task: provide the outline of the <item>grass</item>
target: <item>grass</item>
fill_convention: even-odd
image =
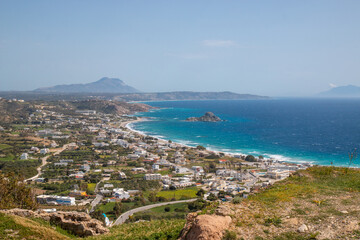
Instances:
[[[196,195],[196,194],[198,191],[197,187],[190,187],[192,188],[179,189],[175,190],[161,191],[157,193],[157,197],[163,197],[169,200],[173,199],[174,198],[177,200],[190,199],[198,197]]]
[[[7,148],[11,148],[13,147],[7,144],[0,144],[0,150],[7,149]]]
[[[99,205],[98,209],[105,213],[109,219],[115,219],[116,217],[113,211],[114,210],[115,202],[110,202],[108,203]],[[136,208],[135,206],[135,202],[124,202],[122,203],[123,209],[122,213],[123,212],[125,212],[134,208]]]
[[[115,202],[108,202],[110,203],[103,204],[98,207],[98,209],[104,212],[105,213],[107,213],[113,211],[114,205],[115,207]]]
[[[314,196],[319,193],[330,196],[335,194],[339,194],[347,192],[360,192],[360,170],[356,169],[325,167],[316,166],[318,167],[312,167],[305,171],[301,171],[287,179],[276,184],[267,190],[255,195],[250,196],[248,200],[253,200],[261,202],[269,206],[281,202],[289,202],[296,198],[305,199],[310,199]]]
[[[70,239],[74,237],[67,233],[63,230],[59,228],[55,227],[51,227],[49,224],[44,221],[40,220],[35,220],[24,218],[17,216],[10,216],[0,213],[0,239],[6,239],[10,240],[17,239],[51,239],[55,240]]]
[[[94,192],[95,191],[96,183],[89,183],[87,184],[87,188],[90,192]]]
[[[315,166],[307,169],[298,171],[286,179],[278,182],[266,189],[262,190],[258,193],[250,195],[248,199],[244,199],[241,204],[245,209],[235,215],[234,224],[239,229],[249,228],[250,224],[254,226],[252,234],[260,239],[274,239],[278,240],[287,239],[301,240],[310,239],[316,239],[316,233],[309,232],[301,234],[293,231],[294,222],[299,222],[296,226],[303,223],[321,233],[328,231],[326,227],[330,225],[334,222],[338,223],[330,239],[336,235],[336,239],[354,239],[349,237],[349,231],[359,227],[348,225],[343,220],[357,223],[360,215],[359,211],[350,211],[360,205],[360,169],[333,167]],[[261,228],[262,224],[267,232],[255,230]],[[263,216],[257,219],[255,213]],[[254,211],[253,215],[247,214]],[[291,220],[286,220],[290,216]],[[348,226],[350,230],[346,230]]]
[[[5,155],[7,156],[5,157],[0,158],[0,161],[13,161],[15,158],[16,157],[12,154],[7,154],[9,155]]]
[[[101,236],[86,238],[88,239],[111,240],[115,239],[120,240],[137,240],[144,239],[153,240],[157,239],[162,240],[173,240],[177,239],[186,221],[182,219],[172,219],[170,220],[158,220],[142,222],[134,223],[128,223],[113,227],[110,229],[110,233]]]
[[[168,207],[170,208],[170,211],[168,212],[172,212],[176,210],[174,209],[183,209],[187,208],[187,203],[178,203],[174,204],[171,204],[167,205],[154,208],[150,209],[149,211],[156,213],[163,213],[165,212],[165,208]]]

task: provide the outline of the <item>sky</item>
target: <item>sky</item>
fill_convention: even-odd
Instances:
[[[122,79],[129,85],[146,92],[181,91],[228,91],[273,96],[309,96],[336,86],[347,85],[360,85],[360,0],[305,0],[301,1],[275,0],[242,1],[184,0],[179,1],[169,0],[94,1],[90,0],[23,0],[0,0],[0,91],[15,90],[28,90],[60,84],[87,83],[95,81],[103,77],[113,77]]]

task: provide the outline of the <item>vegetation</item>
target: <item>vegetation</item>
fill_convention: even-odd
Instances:
[[[71,239],[75,237],[58,227],[51,226],[49,223],[36,219],[32,219],[24,218],[17,216],[11,216],[0,213],[0,239],[45,239],[62,240]]]
[[[237,238],[237,237],[236,233],[232,231],[226,230],[224,235],[222,239],[225,240],[236,240]]]
[[[351,168],[315,166],[307,169],[298,171],[291,176],[284,180],[276,183],[270,187],[250,196],[240,202],[241,208],[234,206],[238,211],[232,217],[236,227],[235,231],[240,237],[243,232],[249,232],[258,239],[268,239],[279,240],[292,239],[297,240],[314,239],[318,239],[317,235],[320,234],[322,239],[358,239],[359,235],[356,231],[358,228],[358,219],[360,219],[360,212],[358,209],[360,202],[360,169]],[[296,231],[303,223],[310,229],[304,233],[300,233]],[[314,229],[318,232],[310,232]],[[332,226],[330,231],[328,226]]]
[[[170,219],[185,219],[186,216],[189,211],[188,206],[187,208],[187,203],[179,203],[175,204],[171,204],[154,208],[151,209],[146,211],[142,212],[135,213],[131,221],[146,220]]]
[[[159,197],[163,197],[167,199],[169,201],[173,199],[180,200],[196,198],[197,196],[198,189],[195,187],[190,187],[192,188],[179,189],[175,190],[163,191],[158,192],[156,196]]]
[[[0,209],[22,208],[25,209],[34,209],[37,205],[33,195],[30,188],[27,187],[22,178],[17,175],[12,173],[4,174],[0,172]]]
[[[252,155],[247,155],[245,159],[245,161],[252,162],[256,162],[257,161],[255,157]]]
[[[89,240],[93,239],[106,240],[110,240],[114,239],[121,240],[137,240],[144,239],[153,240],[157,239],[162,240],[173,240],[177,239],[185,223],[184,219],[168,219],[164,220],[157,220],[146,222],[131,223],[127,223],[111,228],[109,234],[93,237],[88,238]]]

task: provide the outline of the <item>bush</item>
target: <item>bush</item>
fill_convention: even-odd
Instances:
[[[196,148],[196,149],[201,150],[206,150],[206,148],[200,145],[199,144]]]
[[[207,200],[212,201],[214,201],[218,199],[215,194],[212,193],[211,192],[207,198]]]
[[[238,196],[236,197],[231,201],[235,204],[239,204],[242,200],[242,198]]]
[[[270,226],[272,224],[275,226],[279,227],[281,225],[282,221],[280,217],[272,217],[274,218],[269,218],[265,219],[264,225],[266,226]]]
[[[236,233],[232,231],[226,230],[226,231],[222,239],[225,240],[235,240],[237,239],[237,235]]]
[[[199,199],[193,202],[188,203],[188,207],[190,211],[196,211],[204,209],[208,204],[205,200]]]
[[[256,162],[257,161],[255,157],[252,155],[247,155],[245,159],[245,161],[252,162]]]
[[[0,171],[0,209],[20,208],[27,209],[35,209],[37,205],[35,201],[32,193],[31,188],[27,187],[22,178],[12,173],[6,174],[2,174]]]
[[[164,210],[166,212],[170,212],[170,207],[165,207]]]

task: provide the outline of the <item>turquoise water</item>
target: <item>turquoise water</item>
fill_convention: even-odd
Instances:
[[[274,100],[249,100],[181,101],[148,102],[148,104],[159,108],[149,112],[136,114],[137,116],[150,117],[148,121],[134,123],[129,126],[148,135],[192,146],[202,145],[210,149],[225,152],[261,155],[291,162],[310,162],[323,165],[348,165],[348,152],[360,147],[360,99],[276,99]],[[183,121],[189,117],[202,115],[208,111],[214,112],[218,116],[227,121],[214,123],[208,122],[189,122]]]

